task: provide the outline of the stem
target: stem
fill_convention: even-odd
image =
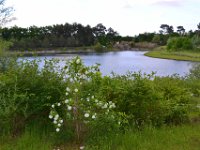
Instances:
[[[75,105],[73,111],[75,120],[76,132],[77,140],[78,148],[79,150],[80,144],[80,134],[81,130],[80,132],[80,126],[78,118],[79,113],[78,115],[78,99],[76,95],[75,100]]]

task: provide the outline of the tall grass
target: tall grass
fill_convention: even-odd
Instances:
[[[31,128],[26,130],[25,131],[22,135],[17,137],[17,138],[6,136],[2,136],[0,142],[0,150],[48,150],[53,149],[53,143],[50,137],[48,137],[47,133],[43,132],[38,132],[40,131],[35,128]]]
[[[199,150],[200,146],[200,126],[199,124],[197,125],[193,125],[175,126],[171,127],[153,128],[148,127],[141,131],[132,130],[128,132],[125,134],[121,134],[115,137],[112,137],[110,140],[106,141],[100,142],[95,146],[88,147],[87,150],[93,150],[97,149],[102,150]]]

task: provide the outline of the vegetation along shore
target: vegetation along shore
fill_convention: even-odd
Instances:
[[[178,26],[176,32],[172,25],[164,24],[160,25],[161,30],[157,33],[142,33],[134,36],[120,36],[114,29],[105,27],[101,22],[93,27],[78,23],[68,24],[70,23],[52,25],[40,27],[32,26],[25,28],[16,26],[10,27],[1,26],[13,20],[12,15],[13,9],[4,5],[5,0],[0,0],[0,118],[0,150],[114,150],[180,150],[184,149],[191,150],[200,150],[200,64],[196,63],[191,68],[188,74],[184,76],[175,75],[169,76],[158,76],[154,73],[129,72],[123,75],[113,74],[103,76],[98,64],[94,65],[86,66],[81,58],[77,56],[73,58],[64,60],[52,59],[44,59],[42,67],[39,64],[41,59],[18,59],[18,55],[51,55],[67,53],[96,52],[103,52],[113,50],[138,50],[143,49],[154,50],[144,54],[148,56],[170,59],[196,61],[200,61],[200,22],[195,31],[186,31],[183,26]],[[64,61],[63,65],[59,65],[59,61]]]

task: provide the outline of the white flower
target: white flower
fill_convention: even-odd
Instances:
[[[98,104],[96,105],[101,106],[104,104],[101,102],[102,101],[98,102]]]
[[[58,123],[58,127],[61,127],[61,125],[62,124]]]
[[[73,90],[77,93],[78,91],[78,89]]]
[[[69,100],[67,99],[66,98],[65,103],[69,103]]]
[[[54,108],[56,106],[54,104],[50,107]]]
[[[104,109],[105,108],[106,110],[107,106],[107,103],[103,105],[105,106],[101,107]]]
[[[94,96],[92,96],[92,99],[94,99]]]
[[[88,118],[89,117],[89,113],[85,113],[84,116],[84,117]]]
[[[66,92],[66,96],[70,95],[68,94],[70,93]]]
[[[96,98],[95,103],[98,103],[98,100]]]
[[[61,123],[63,123],[63,120],[58,121]]]
[[[55,120],[52,122],[55,124],[57,124],[57,121]]]
[[[56,132],[59,132],[61,130],[58,128],[56,128]]]
[[[72,106],[68,106],[67,108],[69,111],[72,110]]]
[[[49,115],[49,118],[52,119],[54,117],[51,115]]]
[[[66,89],[67,92],[70,92],[70,88],[68,86]]]
[[[88,97],[87,99],[88,103],[90,100]]]
[[[76,62],[76,64],[79,64],[80,63],[80,59],[77,59]]]
[[[93,114],[92,119],[95,119],[97,117],[94,115]]]
[[[113,103],[111,106],[111,108],[116,108],[116,105]]]
[[[59,116],[60,115],[56,115],[54,118],[54,120],[57,120]]]
[[[61,106],[61,103],[58,103],[57,106]]]
[[[74,81],[73,78],[70,78],[70,82],[73,82]]]
[[[84,146],[80,146],[80,150],[83,150],[84,148]]]
[[[86,76],[89,72],[87,71],[85,72]]]

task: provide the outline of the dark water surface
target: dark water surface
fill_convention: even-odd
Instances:
[[[153,58],[145,56],[144,55],[145,51],[121,51],[117,52],[95,53],[89,53],[71,54],[67,54],[52,56],[45,56],[31,57],[27,57],[25,58],[30,60],[35,59],[39,59],[44,60],[45,58],[49,59],[56,58],[63,60],[68,59],[70,59],[77,55],[81,57],[86,65],[89,66],[94,64],[97,63],[101,64],[100,69],[103,74],[104,75],[108,75],[113,71],[114,73],[121,74],[121,75],[126,73],[129,71],[141,71],[147,73],[151,73],[152,71],[156,72],[156,75],[160,76],[164,76],[176,74],[183,76],[188,73],[194,62],[184,61],[180,61],[164,59]],[[42,67],[44,63],[44,61],[40,62],[40,67]],[[61,64],[59,65],[63,65],[65,64]]]

